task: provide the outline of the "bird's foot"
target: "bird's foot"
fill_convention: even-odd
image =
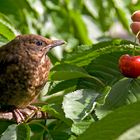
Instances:
[[[47,113],[46,112],[42,112],[40,107],[37,107],[35,106],[30,105],[25,108],[23,109],[15,109],[14,108],[13,113],[15,117],[15,119],[18,124],[21,123],[25,123],[29,121],[30,119],[35,118],[33,119],[42,118],[47,118]]]
[[[21,113],[19,109],[14,109],[13,112],[13,116],[14,116],[16,121],[18,124],[22,122],[24,122],[25,118],[23,114]]]

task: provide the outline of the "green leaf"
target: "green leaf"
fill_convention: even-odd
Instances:
[[[30,127],[26,124],[21,124],[17,126],[16,130],[17,136],[17,140],[30,140]]]
[[[41,110],[46,112],[50,114],[52,115],[50,116],[54,116],[54,117],[59,119],[66,123],[67,125],[71,126],[71,121],[63,116],[62,114],[49,105],[44,105],[41,109]]]
[[[80,78],[82,77],[91,78],[95,80],[101,84],[104,85],[102,82],[103,81],[101,81],[97,78],[88,74],[82,67],[74,66],[76,65],[64,64],[59,64],[61,65],[57,65],[51,69],[51,73],[49,75],[49,79],[58,81],[61,80],[66,80]]]
[[[99,95],[100,94],[96,92],[96,91],[88,89],[81,89],[83,90],[78,90],[74,92],[70,93],[66,95],[65,95],[62,105],[63,103],[63,107],[65,114],[66,118],[69,118],[73,120],[74,121],[82,120],[87,116],[89,115],[92,110],[93,112],[94,106],[94,104]]]
[[[58,92],[65,90],[71,89],[75,89],[76,87],[76,85],[78,81],[78,79],[72,79],[70,80],[66,80],[58,82],[54,82],[50,85],[49,90],[47,93],[47,95],[48,95]]]
[[[88,34],[86,26],[84,22],[80,13],[74,10],[70,10],[69,13],[70,11],[70,18],[71,18],[74,29],[75,36],[81,41],[80,44],[91,44],[92,43],[88,37]]]
[[[119,57],[123,54],[132,54],[134,45],[133,42],[128,41],[124,40],[114,39],[114,40],[102,42],[96,44],[91,47],[86,47],[89,49],[85,49],[83,52],[83,49],[78,51],[77,50],[72,54],[67,55],[63,61],[69,64],[75,64],[79,66],[80,67],[84,66],[84,68],[89,75],[97,78],[101,80],[103,84],[107,86],[111,86],[116,82],[122,78],[122,75],[118,67],[118,63]],[[98,91],[100,91],[105,87],[103,86],[99,86],[98,82],[95,81],[90,78],[83,77],[79,79],[77,83],[77,88],[80,89],[82,88],[83,89],[88,87]],[[140,50],[138,46],[137,45],[137,53],[138,55]]]
[[[77,135],[79,135],[83,133],[91,124],[92,122],[93,124],[93,119],[88,120],[90,119],[86,120],[83,120],[78,122],[74,122],[72,126],[71,131]]]
[[[81,135],[76,139],[79,140],[94,140],[92,139],[99,140],[112,140],[117,138],[124,132],[140,122],[140,109],[139,111],[140,106],[140,102],[136,102],[138,103],[131,104],[115,110],[115,111],[111,113],[99,121],[94,123]]]
[[[3,131],[5,132],[1,135],[0,139],[3,140],[17,140],[16,131],[16,129],[17,125],[15,124],[8,126],[9,127],[5,130],[7,131]]]
[[[99,1],[91,2],[95,5],[94,8],[95,6],[97,13],[98,11],[98,17],[96,18],[99,18],[95,20],[98,21],[99,21],[100,28],[101,28],[103,32],[108,31],[110,27],[113,23],[113,18],[111,14],[110,15],[110,10],[111,12],[112,8],[109,4],[109,2],[106,2],[106,4],[104,4],[103,0],[97,0]],[[102,24],[102,20],[104,23],[105,24]],[[106,10],[107,9],[109,10]]]
[[[67,125],[62,121],[61,120],[57,120],[53,119],[54,120],[48,120],[47,123],[48,121],[47,127],[49,130],[49,131],[47,135],[48,140],[53,140],[51,139],[56,140],[68,140],[69,136],[70,138],[71,133],[70,128],[72,126]]]
[[[14,27],[14,25],[12,25],[11,21],[10,23],[10,18],[9,18],[5,15],[1,13],[0,14],[0,27],[1,25],[0,32],[0,41],[5,42],[6,42],[13,39],[17,33],[17,32]]]
[[[122,73],[121,75],[118,65],[118,63],[119,57],[124,53],[120,52],[113,52],[111,53],[103,54],[98,57],[91,62],[87,67],[86,69],[89,74],[93,76],[96,76],[97,77],[107,85],[111,85],[113,84],[121,78],[122,78]]]
[[[135,102],[140,100],[140,79],[133,79],[129,78],[125,78],[119,81],[115,84],[114,85],[111,90],[109,94],[107,96],[105,100],[105,105],[104,103],[103,108],[105,108],[111,110],[112,110],[121,106],[124,105]]]
[[[64,57],[63,62],[72,64],[76,64],[78,66],[86,66],[92,61],[96,58],[100,56],[100,55],[113,53],[114,52],[131,53],[133,50],[134,43],[126,40],[114,39],[110,41],[106,41],[98,43],[92,46],[93,47],[88,47],[89,49],[82,51],[77,51],[77,50],[73,52],[68,54]],[[138,46],[137,45],[137,49],[140,50]]]
[[[43,135],[46,134],[44,133],[48,131],[48,127],[47,129],[48,125],[46,128],[46,122],[45,121],[41,119],[42,120],[34,120],[29,123],[29,124],[32,134],[30,139],[33,140],[43,140]]]
[[[1,140],[30,140],[30,130],[29,126],[25,124],[22,124],[18,125],[14,124],[9,126],[8,127],[3,133],[1,136]]]
[[[14,33],[8,25],[0,21],[0,34],[4,36],[6,38],[8,39],[6,40],[12,40],[15,36],[15,34]]]
[[[10,121],[6,121],[2,120],[0,122],[0,136],[8,127],[8,126],[13,124],[14,123]]]
[[[31,135],[31,140],[43,140],[43,134],[41,133],[35,133],[32,137]]]
[[[50,78],[52,80],[65,80],[77,78],[84,77],[89,77],[91,76],[87,74],[85,70],[79,67],[73,65],[67,64],[59,64],[61,65],[57,65],[51,69]]]
[[[105,100],[105,103],[103,105],[99,105],[96,109],[96,115],[99,117],[97,118],[101,118],[107,114],[111,111],[115,109],[124,105],[125,105],[136,102],[140,100],[140,85],[139,87],[140,83],[140,79],[122,78],[124,79],[122,79],[114,84],[112,87],[112,88],[104,100]]]
[[[114,10],[115,10],[119,20],[122,24],[124,28],[128,30],[129,32],[130,30],[130,26],[129,23],[130,25],[128,18],[129,20],[128,16],[131,16],[128,10],[128,8],[127,10],[123,1],[110,0],[110,2],[114,8]]]
[[[117,140],[138,140],[140,137],[140,132],[139,134],[140,130],[140,124],[138,124],[133,127],[129,129],[120,136],[119,137]]]

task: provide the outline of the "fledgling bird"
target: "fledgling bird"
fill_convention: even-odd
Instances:
[[[49,58],[47,54],[53,47],[64,44],[64,41],[60,40],[54,40],[48,39],[39,35],[36,35],[31,34],[27,35],[19,35],[14,39],[7,44],[1,47],[0,48],[0,110],[8,110],[13,111],[14,109],[25,108],[32,103],[33,100],[37,97],[47,81],[49,72],[50,71],[51,63]]]

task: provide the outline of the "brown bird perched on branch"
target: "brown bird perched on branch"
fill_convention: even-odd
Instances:
[[[7,111],[8,110],[15,112],[20,108],[26,108],[37,97],[47,81],[49,72],[51,65],[50,59],[48,58],[47,54],[53,47],[64,44],[64,41],[60,40],[53,40],[37,35],[30,34],[28,35],[20,35],[18,36],[7,44],[1,47],[0,48],[0,110]]]

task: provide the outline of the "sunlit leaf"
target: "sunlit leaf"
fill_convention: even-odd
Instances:
[[[138,124],[133,127],[129,129],[121,135],[119,137],[117,140],[138,140],[140,137],[140,132],[139,134],[140,130],[140,124]]]
[[[80,13],[76,11],[70,10],[69,13],[70,11],[70,16],[72,20],[72,23],[75,31],[73,32],[75,32],[75,36],[81,41],[81,44],[91,44],[92,43],[88,37],[87,29]]]
[[[29,140],[30,138],[30,130],[29,126],[25,124],[19,124],[21,125],[12,124],[14,125],[9,125],[7,129],[5,130],[1,136],[1,140],[19,140],[17,139],[24,140]]]
[[[1,127],[0,132],[0,136],[8,127],[8,126],[13,124],[13,122],[9,121],[5,121],[1,120],[0,123],[0,129]]]
[[[83,66],[87,65],[93,60],[101,55],[105,54],[109,54],[113,52],[116,53],[114,52],[119,52],[128,53],[132,52],[133,44],[135,43],[126,40],[114,39],[110,41],[104,41],[96,44],[91,47],[87,47],[90,48],[84,51],[77,51],[77,50],[74,52],[67,54],[63,60],[66,63],[75,64],[79,66]],[[138,50],[140,49],[137,46]]]
[[[5,131],[1,136],[1,138],[0,136],[1,140],[16,140],[17,136],[16,135],[16,129],[17,125],[15,124],[11,125],[9,125],[7,129]]]
[[[77,135],[79,135],[83,133],[93,122],[93,120],[91,119],[87,119],[89,120],[83,120],[78,122],[74,122],[72,126],[71,131]]]
[[[10,29],[8,24],[7,26],[4,22],[0,21],[0,34],[6,38],[8,40],[12,40],[15,36],[14,32],[11,30],[11,27]]]
[[[122,0],[115,1],[117,0],[110,0],[110,2],[114,8],[116,12],[116,16],[117,15],[120,22],[121,22],[125,29],[128,29],[126,30],[130,31],[129,20],[128,15],[131,16],[128,9],[123,5],[125,5],[124,2],[120,1]]]
[[[81,120],[85,118],[92,110],[93,112],[94,107],[94,103],[99,95],[100,94],[96,92],[96,91],[88,89],[84,89],[82,90],[78,90],[74,92],[70,93],[66,95],[65,96],[63,102],[63,106],[66,117],[72,119],[74,121]]]

